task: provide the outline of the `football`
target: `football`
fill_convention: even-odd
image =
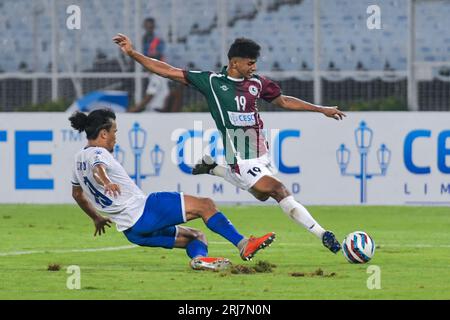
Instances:
[[[346,259],[351,263],[357,263],[361,264],[366,263],[371,260],[374,254],[375,250],[375,243],[371,237],[365,232],[361,231],[356,231],[347,235],[344,239],[342,245],[343,250],[342,251]]]

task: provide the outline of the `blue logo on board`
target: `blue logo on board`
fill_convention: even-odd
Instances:
[[[384,143],[377,149],[377,158],[380,169],[380,173],[368,173],[368,154],[372,144],[373,132],[374,131],[367,126],[366,122],[362,121],[359,126],[355,131],[355,141],[358,151],[360,157],[359,161],[360,165],[359,173],[349,173],[346,171],[350,161],[351,151],[343,144],[336,150],[336,157],[340,170],[341,176],[350,176],[354,177],[360,181],[360,203],[367,203],[367,180],[368,180],[376,176],[385,176],[390,162],[391,152]]]

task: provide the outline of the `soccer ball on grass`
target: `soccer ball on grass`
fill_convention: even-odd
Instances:
[[[367,263],[373,257],[375,250],[375,243],[371,237],[365,232],[361,231],[356,231],[347,235],[343,241],[342,246],[342,251],[346,259],[351,263],[356,263],[360,264]]]

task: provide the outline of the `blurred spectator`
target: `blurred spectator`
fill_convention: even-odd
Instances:
[[[143,100],[128,109],[129,112],[138,112],[147,111],[151,112],[155,111],[160,112],[167,112],[171,109],[168,105],[170,92],[168,79],[159,76],[155,74],[150,73],[148,80],[148,85]],[[154,30],[156,25],[154,19],[149,17],[144,20],[143,27],[145,29],[145,33],[142,39],[143,45],[143,51],[146,56],[159,60],[165,61],[164,51],[165,47],[164,41],[159,37],[155,35]]]
[[[156,26],[154,18],[149,17],[144,20],[143,28],[145,29],[145,33],[142,40],[143,42],[143,51],[147,56],[158,60],[165,61],[164,53],[165,45],[164,41],[160,38],[155,35],[154,30]]]

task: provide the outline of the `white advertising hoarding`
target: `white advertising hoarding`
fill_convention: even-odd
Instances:
[[[303,204],[338,205],[363,204],[384,205],[422,204],[429,205],[450,205],[450,113],[351,113],[342,121],[336,121],[315,113],[295,112],[279,113],[261,113],[271,146],[271,155],[277,176],[295,196]],[[258,202],[248,193],[238,189],[220,178],[206,175],[193,176],[188,173],[194,164],[204,153],[213,153],[219,162],[223,160],[222,152],[223,146],[210,115],[198,113],[179,113],[175,114],[117,114],[118,131],[117,144],[114,155],[145,192],[166,191],[180,191],[197,196],[210,197],[219,202],[243,203]],[[85,135],[71,129],[67,113],[0,113],[0,203],[72,203],[70,178],[75,153],[86,144]]]

